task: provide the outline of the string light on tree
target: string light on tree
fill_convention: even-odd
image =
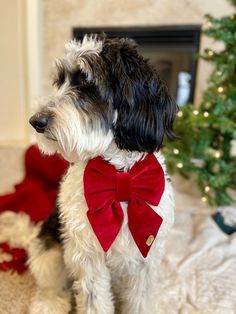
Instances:
[[[224,89],[222,86],[219,86],[217,89],[218,92],[221,93],[225,90]]]
[[[209,21],[208,21],[205,23],[205,27],[208,28],[212,27],[212,23]]]
[[[183,112],[181,111],[180,110],[177,114],[178,117],[182,117],[183,116]]]
[[[204,191],[205,189],[206,194],[207,193],[210,191],[210,187],[209,186],[205,186]]]
[[[179,169],[183,168],[183,163],[179,162],[178,164],[177,162],[177,168],[179,168]]]
[[[207,52],[208,56],[212,57],[214,54],[215,53],[211,50],[208,50]]]
[[[218,159],[222,156],[221,155],[220,151],[215,151],[214,156],[216,156],[214,157]]]
[[[174,154],[177,155],[179,154],[179,150],[176,148],[174,148],[173,151]]]
[[[197,106],[192,103],[186,106],[181,107],[174,126],[175,132],[180,139],[178,142],[166,142],[165,150],[167,166],[169,167],[169,171],[178,173],[186,178],[195,178],[201,194],[199,200],[203,205],[208,204],[213,207],[234,205],[234,199],[231,195],[231,190],[236,190],[236,100],[235,91],[236,73],[235,69],[236,59],[236,0],[226,0],[232,3],[234,11],[229,15],[222,17],[214,17],[209,14],[206,15],[207,21],[204,25],[203,33],[215,41],[219,41],[222,45],[218,50],[211,46],[204,50],[200,57],[214,67],[212,73],[209,78],[205,92],[202,94],[202,98]],[[231,145],[231,141],[235,141],[235,145]],[[179,154],[175,153],[178,148]]]
[[[203,203],[204,201],[204,203],[207,202],[207,199],[204,195],[201,199]]]
[[[210,103],[209,101],[205,103],[205,107],[206,109],[210,109],[212,105],[211,102]]]

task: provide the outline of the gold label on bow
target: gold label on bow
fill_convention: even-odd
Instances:
[[[146,243],[148,246],[151,246],[155,238],[153,235],[151,235],[147,238]]]

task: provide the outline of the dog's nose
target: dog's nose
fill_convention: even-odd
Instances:
[[[29,121],[29,122],[35,129],[38,133],[44,133],[45,130],[48,124],[49,118],[49,117],[45,115],[41,115],[35,114],[37,115],[32,116]]]

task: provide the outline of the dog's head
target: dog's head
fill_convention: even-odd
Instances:
[[[82,42],[72,41],[66,45],[66,52],[63,58],[56,60],[56,74],[54,82],[56,89],[55,95],[49,97],[42,105],[40,110],[29,120],[39,135],[38,143],[44,152],[49,153],[59,152],[70,161],[79,158],[90,158],[105,153],[111,143],[115,143],[120,149],[132,151],[153,152],[159,149],[162,143],[164,136],[173,137],[172,124],[178,108],[169,95],[166,87],[153,68],[137,51],[135,41],[128,39],[109,39],[104,36],[91,35],[83,38]]]

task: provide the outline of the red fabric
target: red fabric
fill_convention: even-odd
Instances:
[[[15,192],[0,197],[0,213],[6,210],[10,210],[16,212],[24,212],[30,216],[31,220],[36,222],[47,219],[48,216],[52,211],[55,205],[60,179],[65,172],[68,166],[67,162],[58,156],[44,156],[35,145],[28,148],[25,154],[25,179],[19,184],[15,185]]]
[[[23,212],[29,215],[31,219],[36,222],[47,219],[47,218],[54,208],[56,201],[60,179],[65,172],[69,164],[58,156],[44,156],[35,145],[28,148],[25,154],[25,177],[23,181],[15,186],[15,192],[0,197],[0,213],[4,211],[9,210],[16,212]],[[6,243],[0,243],[0,256],[5,253],[10,254],[12,257],[10,261],[4,261],[0,262],[0,271],[6,271],[12,269],[20,273],[24,272],[27,268],[26,264],[27,252],[22,248],[12,248]]]
[[[135,163],[129,172],[118,172],[115,167],[100,157],[97,157],[89,161],[84,172],[84,184],[85,198],[89,209],[87,215],[94,232],[100,243],[104,251],[107,252],[118,234],[122,225],[124,215],[119,201],[128,201],[128,225],[133,238],[142,255],[146,257],[150,249],[151,245],[147,240],[151,236],[155,238],[162,223],[162,219],[148,204],[157,206],[159,203],[165,188],[164,172],[161,166],[153,154],[148,154],[144,159]]]
[[[0,263],[0,271],[7,271],[11,269],[12,269],[16,270],[19,274],[23,273],[27,268],[26,261],[27,263],[27,254],[25,250],[21,248],[10,248],[10,246],[6,243],[1,243],[0,246],[0,257],[2,253],[5,253],[10,256],[11,260],[7,261],[6,260],[1,262]]]

